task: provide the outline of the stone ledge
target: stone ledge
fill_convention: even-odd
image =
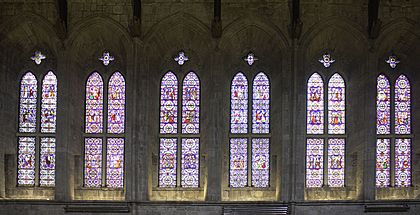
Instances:
[[[81,212],[100,213],[129,213],[131,208],[127,205],[119,205],[121,204],[115,205],[116,204],[108,205],[91,205],[79,204],[77,205],[67,205],[64,207],[64,211],[67,212]]]
[[[365,212],[406,212],[411,208],[406,204],[403,204],[399,205],[365,205]]]

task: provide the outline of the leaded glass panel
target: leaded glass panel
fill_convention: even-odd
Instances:
[[[199,117],[200,110],[199,112],[200,100],[200,84],[199,80],[197,76],[194,72],[189,72],[186,76],[183,83],[182,109],[182,134],[199,134]]]
[[[37,101],[37,80],[35,76],[31,72],[27,72],[23,77],[21,81],[20,92],[20,100],[19,123],[19,132],[29,132],[33,133],[36,132],[36,123]]]
[[[35,183],[35,137],[19,137],[18,140],[18,185],[26,185],[33,186]]]
[[[125,81],[123,76],[119,72],[115,72],[111,77],[109,81],[108,88],[108,133],[115,134],[120,134],[124,133],[125,127]]]
[[[345,171],[345,139],[337,138],[330,138],[332,139],[328,139],[328,186],[333,187],[344,187]]]
[[[411,95],[410,84],[406,76],[400,75],[396,82],[395,87],[395,134],[411,134]]]
[[[390,186],[390,165],[391,163],[390,158],[391,160],[390,151],[390,139],[377,139],[376,150],[376,187],[380,188],[382,187],[386,187]]]
[[[56,133],[56,121],[57,99],[57,79],[54,73],[50,71],[45,76],[42,84],[41,117],[41,132],[46,133]]]
[[[324,130],[324,94],[323,81],[321,77],[318,73],[314,73],[308,80],[307,97],[307,134],[323,134]]]
[[[178,112],[177,114],[178,109],[177,104],[178,106],[178,82],[176,77],[174,73],[168,71],[162,79],[161,84],[161,93],[160,97],[161,101],[160,114],[160,134],[173,134],[177,133],[177,120]]]
[[[252,186],[255,187],[268,187],[269,185],[269,176],[270,154],[270,148],[269,139],[267,138],[255,138],[253,139],[252,140]]]
[[[390,115],[391,117],[390,110],[391,112],[390,104],[391,106],[390,100],[391,102],[390,95],[390,87],[389,80],[383,75],[379,75],[377,79],[377,99],[376,103],[377,113],[377,134],[390,134]]]
[[[253,105],[252,118],[253,116],[252,123],[252,133],[269,133],[270,105],[270,84],[267,76],[263,73],[259,73],[254,79],[253,84]]]
[[[231,87],[231,133],[235,134],[236,133],[248,133],[248,83],[246,78],[244,74],[238,72],[233,79]]]
[[[306,154],[306,187],[321,187],[323,184],[323,168],[324,156],[324,139],[311,138],[307,139]]]
[[[398,187],[407,187],[411,186],[411,139],[396,139],[395,148],[395,186]]]
[[[181,163],[181,186],[184,187],[198,187],[199,185],[199,147],[200,149],[199,143],[199,139],[197,138],[183,138],[182,141],[182,149],[181,153],[182,158]]]
[[[177,139],[175,138],[161,138],[160,141],[160,154],[159,177],[159,186],[162,187],[176,187],[176,183],[177,181],[176,177],[177,169]]]
[[[40,143],[41,147],[40,152],[40,186],[54,186],[55,184],[55,169],[56,153],[55,155],[56,147],[56,139],[53,137],[42,137]]]
[[[86,120],[85,118],[86,124],[86,133],[103,133],[103,81],[101,76],[96,72],[91,74],[86,84]]]
[[[230,187],[236,188],[245,187],[247,184],[248,156],[248,150],[247,152],[248,146],[247,139],[245,138],[231,138],[230,141],[230,178],[229,176],[230,183]]]
[[[107,170],[106,179],[106,186],[112,188],[122,188],[124,184],[124,138],[108,138],[107,141],[107,167],[106,172]]]
[[[84,183],[86,187],[101,187],[102,183],[102,138],[85,138],[85,155],[84,162],[85,160],[84,173]]]
[[[330,79],[328,85],[328,134],[345,134],[345,83],[343,79],[340,75],[336,73]]]

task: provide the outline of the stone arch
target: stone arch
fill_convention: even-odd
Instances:
[[[111,55],[115,57],[115,60],[107,68],[111,71],[119,70],[124,74],[127,70],[127,63],[131,61],[130,57],[131,57],[133,49],[132,37],[129,34],[122,25],[108,17],[99,15],[88,18],[75,24],[66,42],[71,57],[70,60],[78,67],[89,65],[85,72],[95,70],[101,62],[98,59],[104,51],[109,51]]]

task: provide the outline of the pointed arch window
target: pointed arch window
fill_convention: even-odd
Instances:
[[[19,126],[18,137],[18,157],[17,184],[20,186],[33,186],[38,185],[42,187],[51,187],[55,186],[55,158],[56,140],[55,136],[56,130],[57,91],[57,78],[53,72],[49,71],[44,77],[42,81],[41,90],[38,90],[38,83],[37,79],[33,73],[27,72],[22,78],[20,84]],[[41,108],[40,114],[38,115],[38,108]],[[41,102],[37,103],[40,96]],[[41,92],[41,96],[37,95]]]
[[[246,77],[243,73],[239,72],[234,77],[231,84],[231,104],[229,152],[230,157],[229,162],[229,186],[233,188],[239,188],[248,186],[257,187],[269,187],[270,179],[270,121],[270,83],[267,75],[261,72],[256,75],[252,83],[252,94],[249,96],[248,87],[248,81]],[[251,114],[248,114],[250,102],[247,98],[252,95],[252,109]],[[251,121],[247,118],[251,116]],[[251,132],[247,129],[251,127]],[[251,168],[249,171],[249,165]]]
[[[116,188],[123,188],[124,184],[124,167],[125,133],[125,80],[123,76],[120,72],[114,72],[110,77],[106,88],[104,88],[104,83],[102,77],[98,72],[94,72],[89,77],[86,83],[85,126],[84,161],[84,186],[97,188],[101,187]],[[108,117],[106,121],[103,120],[104,114]]]
[[[169,71],[162,77],[160,88],[160,130],[159,171],[159,187],[199,187],[200,182],[199,178],[200,154],[200,81],[197,75],[191,71],[184,77],[181,88],[183,92],[178,92],[178,81],[176,76],[173,72]],[[181,115],[181,121],[178,121],[178,115]],[[181,108],[178,108],[178,104],[181,104]],[[180,98],[182,102],[178,102]],[[179,109],[181,113],[178,114]]]
[[[391,87],[389,79],[382,74],[377,77],[377,95],[376,104],[377,120],[376,127],[377,133],[376,156],[376,187],[380,188],[393,186],[396,187],[407,187],[411,186],[411,143],[412,139],[411,122],[411,89],[409,79],[404,75],[400,75],[395,82],[394,90],[394,94],[391,94]],[[394,116],[390,113],[394,110]],[[392,101],[394,101],[392,106]]]
[[[344,179],[345,173],[345,144],[346,140],[345,119],[345,91],[346,89],[344,79],[337,73],[333,74],[329,80],[327,87],[327,103],[324,98],[325,94],[324,82],[322,78],[318,73],[314,73],[308,80],[307,87],[307,119],[306,162],[306,187],[320,187],[324,186],[335,187],[344,187],[345,183]],[[328,114],[326,120],[324,114],[326,110]],[[328,127],[326,132],[324,127]],[[326,170],[323,166],[327,166]]]

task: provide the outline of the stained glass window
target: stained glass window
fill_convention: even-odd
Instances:
[[[411,132],[411,118],[410,114],[411,110],[410,88],[410,84],[406,76],[402,75],[401,74],[397,80],[396,79],[395,90],[395,134],[410,134]]]
[[[377,108],[377,134],[390,134],[390,115],[391,117],[390,110],[390,100],[391,102],[390,95],[390,85],[388,79],[383,75],[379,75],[377,79],[377,102],[376,100]]]
[[[231,138],[230,141],[230,186],[235,188],[244,187],[247,185],[248,155],[248,150],[247,152],[248,146],[247,139],[245,138]]]
[[[159,177],[159,186],[162,187],[176,187],[177,159],[177,139],[175,138],[161,138],[160,141],[160,154]]]
[[[125,121],[125,81],[123,76],[119,72],[115,72],[111,77],[109,81],[108,88],[108,133],[115,134],[120,134],[124,133]]]
[[[396,139],[395,148],[395,186],[398,187],[407,187],[411,186],[411,139]]]
[[[40,152],[40,186],[54,186],[55,184],[55,164],[56,156],[55,158],[56,144],[56,139],[53,137],[42,137],[40,143],[41,147]]]
[[[345,161],[345,139],[333,138],[329,139],[328,140],[328,186],[333,187],[344,187],[344,183]]]
[[[183,138],[182,141],[182,148],[181,155],[182,153],[181,168],[181,186],[184,187],[198,187],[199,185],[199,139],[197,138]]]
[[[85,156],[84,179],[84,183],[86,187],[101,187],[102,181],[102,138],[86,138],[85,141]]]
[[[324,139],[320,139],[310,138],[311,139],[307,139],[306,160],[307,167],[306,168],[306,186],[309,187],[321,187],[323,184],[323,173],[324,151]]]
[[[390,184],[390,165],[391,163],[390,158],[391,160],[390,151],[390,139],[377,139],[376,150],[376,187],[388,187]]]
[[[35,76],[31,72],[27,72],[23,77],[21,81],[20,96],[20,100],[19,123],[19,132],[36,132],[36,123],[37,101],[37,80]]]
[[[101,76],[97,72],[93,72],[95,73],[91,74],[87,81],[86,88],[86,120],[85,118],[86,124],[86,133],[103,133],[103,81]]]
[[[343,79],[340,75],[336,73],[330,79],[328,85],[328,134],[345,134],[345,83]]]
[[[252,139],[252,186],[257,187],[268,187],[269,185],[269,172],[270,150],[269,139],[267,138],[256,138]]]
[[[21,185],[34,185],[35,183],[35,137],[19,137],[18,140],[18,184]]]
[[[176,77],[174,73],[169,72],[162,78],[161,85],[161,96],[160,119],[160,134],[173,134],[177,133],[177,115],[178,106],[177,108],[178,102],[178,82]]]
[[[233,79],[231,87],[231,133],[235,134],[236,133],[248,133],[248,83],[246,77],[241,73],[237,73]]]
[[[160,138],[160,151],[159,174],[159,187],[175,187],[179,186],[193,188],[200,186],[200,141],[199,137],[200,129],[200,84],[199,77],[193,72],[189,72],[184,78],[182,84],[182,99],[180,103],[182,106],[180,116],[182,117],[180,127],[183,129],[178,132],[177,126],[178,118],[178,83],[177,78],[173,72],[168,72],[163,77],[161,83],[161,88],[160,125],[160,134],[165,134],[165,136]],[[176,174],[180,174],[179,181]],[[178,149],[180,153],[178,157]]]
[[[106,179],[106,185],[107,187],[116,188],[122,188],[124,183],[124,138],[108,138],[107,141],[107,167],[106,172],[107,170]]]
[[[49,71],[44,78],[42,85],[42,93],[41,116],[41,132],[46,133],[55,133],[56,129],[56,121],[57,99],[57,79],[53,72]]]
[[[321,77],[318,73],[314,73],[308,80],[307,97],[307,134],[323,134],[324,128],[324,106],[323,81]]]
[[[182,111],[182,134],[199,134],[199,121],[200,89],[200,84],[199,80],[197,76],[194,72],[191,72],[186,75],[183,84]]]
[[[253,105],[252,118],[253,116],[252,123],[252,133],[269,133],[269,107],[270,99],[269,101],[270,90],[270,86],[268,78],[264,73],[260,73],[254,78],[253,85]]]

